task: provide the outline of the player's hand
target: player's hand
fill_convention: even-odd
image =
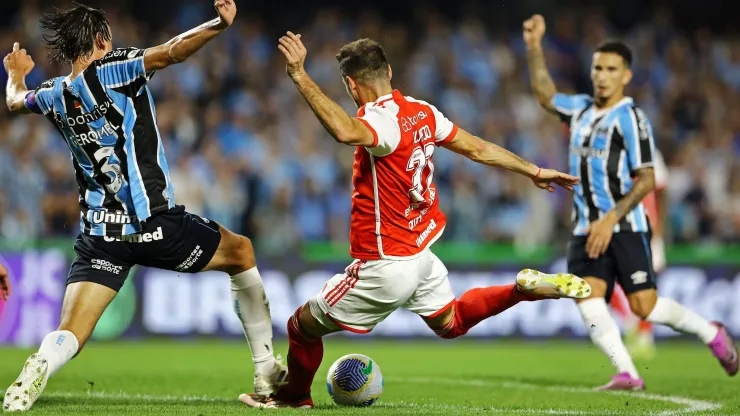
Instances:
[[[0,299],[7,301],[11,293],[11,287],[7,270],[4,266],[0,265]]]
[[[13,44],[13,49],[11,53],[5,56],[3,63],[6,71],[9,75],[13,73],[16,75],[24,77],[29,74],[35,65],[30,55],[28,55],[25,49],[20,49],[18,41]]]
[[[573,186],[577,185],[580,180],[578,177],[573,176],[551,169],[540,169],[537,175],[532,178],[533,183],[540,189],[544,189],[550,192],[555,192],[555,184],[569,190],[573,191]]]
[[[523,37],[525,42],[528,47],[533,47],[540,46],[546,27],[544,17],[538,14],[536,14],[523,22]]]
[[[610,212],[598,220],[591,223],[588,230],[588,234],[586,244],[586,252],[590,258],[595,259],[604,254],[607,250],[613,234],[613,230],[616,223],[611,212]]]
[[[237,10],[235,2],[232,0],[217,0],[214,2],[214,6],[220,18],[221,22],[221,26],[225,29],[229,27],[233,22],[236,15]]]
[[[286,72],[294,79],[299,76],[305,74],[304,64],[307,53],[307,51],[301,40],[301,34],[296,35],[289,31],[288,31],[286,35],[280,38],[278,48],[286,57]]]

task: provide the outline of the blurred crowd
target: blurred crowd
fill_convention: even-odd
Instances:
[[[284,61],[277,48],[275,23],[242,13],[232,28],[185,63],[155,74],[150,85],[157,107],[158,124],[165,146],[178,203],[252,237],[264,254],[277,254],[308,241],[347,241],[348,234],[353,148],[336,144],[321,127],[284,72]],[[740,241],[740,90],[740,38],[719,36],[708,31],[682,32],[673,24],[668,11],[656,11],[653,17],[622,32],[613,29],[607,16],[598,10],[547,17],[548,30],[545,46],[548,65],[561,92],[589,92],[589,70],[592,48],[608,37],[621,36],[635,49],[634,80],[628,91],[651,119],[658,145],[670,167],[668,239],[673,242]],[[467,130],[506,147],[543,166],[567,170],[567,131],[557,120],[540,109],[530,92],[525,54],[518,20],[505,28],[492,26],[474,16],[451,20],[430,10],[422,10],[403,24],[386,21],[372,12],[350,17],[334,10],[319,10],[300,27],[282,28],[301,32],[308,49],[307,70],[328,95],[353,114],[356,109],[344,90],[334,56],[343,43],[368,36],[383,43],[394,71],[393,85],[404,93],[433,103],[455,122]],[[474,164],[442,148],[435,152],[435,180],[440,189],[440,200],[450,220],[445,241],[514,241],[522,245],[561,242],[569,235],[570,197],[565,191],[551,194],[537,190],[524,177]],[[45,236],[66,237],[78,233],[77,187],[65,144],[49,123],[37,116],[19,117],[0,110],[0,237],[11,240],[31,240]],[[153,26],[120,11],[109,12],[116,47],[144,47],[160,43],[210,17],[207,2],[183,3],[168,25]],[[37,62],[27,84],[33,88],[47,78],[68,73],[68,68],[50,65],[40,41],[38,6],[30,2],[0,32],[0,46],[19,40]]]

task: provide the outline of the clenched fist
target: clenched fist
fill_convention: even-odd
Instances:
[[[523,39],[528,47],[536,47],[541,45],[541,42],[545,32],[546,27],[544,17],[536,13],[529,19],[523,22]]]

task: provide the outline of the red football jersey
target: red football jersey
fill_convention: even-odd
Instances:
[[[433,182],[433,154],[437,146],[449,141],[457,134],[457,127],[432,105],[409,97],[404,97],[398,90],[364,106],[358,110],[358,118],[372,131],[375,141],[372,147],[357,147],[353,167],[353,186],[350,233],[350,251],[353,258],[366,260],[411,258],[420,253],[440,236],[446,223],[446,217],[439,209],[436,187]]]

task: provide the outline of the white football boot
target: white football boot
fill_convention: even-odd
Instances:
[[[279,354],[275,359],[274,371],[268,375],[254,373],[254,387],[255,395],[264,397],[268,397],[277,391],[281,387],[287,384],[288,367],[282,363],[282,358]]]
[[[33,405],[44,390],[46,386],[48,378],[48,363],[46,358],[40,353],[35,353],[27,359],[20,374],[13,384],[6,390],[3,403],[3,410],[7,412],[19,412],[28,411]]]
[[[559,273],[557,274],[549,274],[530,269],[525,269],[518,273],[516,281],[517,289],[524,293],[545,298],[572,298],[577,299],[588,298],[591,294],[591,287],[586,281],[572,274]]]

